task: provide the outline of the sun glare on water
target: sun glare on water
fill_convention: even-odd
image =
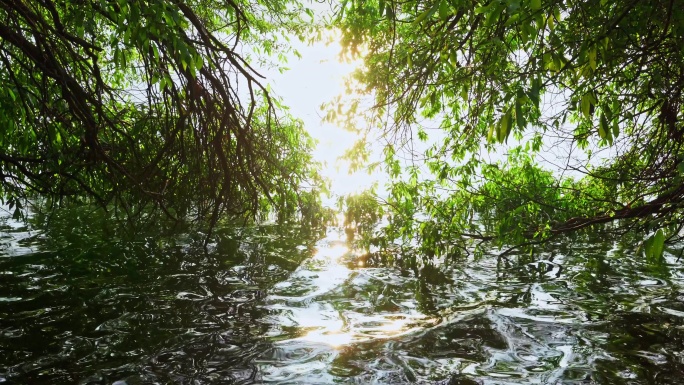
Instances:
[[[348,298],[346,302],[351,306],[328,306],[331,297],[338,297],[342,287],[351,288],[367,282],[368,276],[364,270],[355,268],[353,261],[361,253],[348,247],[341,232],[331,231],[326,239],[322,240],[311,259],[307,268],[315,271],[315,275],[308,275],[312,289],[305,297],[314,301],[303,310],[293,311],[293,318],[304,334],[294,339],[302,342],[325,344],[335,348],[366,341],[391,338],[415,332],[431,321],[417,311],[379,313],[364,311],[365,306],[374,306],[370,303],[364,306],[365,297]],[[358,277],[363,280],[355,282]]]

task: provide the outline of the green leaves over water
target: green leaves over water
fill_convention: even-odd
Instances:
[[[398,154],[385,164],[391,175],[387,208],[391,220],[385,235],[427,240],[424,222],[455,245],[461,245],[462,238],[512,246],[545,241],[561,234],[613,226],[648,234],[657,227],[667,234],[680,234],[679,224],[684,218],[684,189],[679,166],[683,150],[684,88],[678,81],[684,71],[684,27],[671,21],[684,18],[684,11],[665,0],[652,2],[608,1],[588,2],[535,0],[474,2],[433,0],[395,3],[399,22],[379,21],[360,11],[340,19],[347,51],[352,52],[365,43],[364,66],[353,76],[361,84],[359,100],[372,98],[375,106],[366,134],[370,138],[411,138],[425,126],[439,129],[441,136],[431,135],[432,144],[419,153]],[[649,255],[661,255],[660,236],[650,241]],[[480,227],[472,225],[472,217],[485,218],[490,222]],[[411,158],[403,169],[396,158]],[[415,195],[405,199],[406,190]]]
[[[655,234],[650,237],[644,241],[644,251],[646,256],[648,260],[657,260],[661,258],[663,254],[665,242],[665,237],[662,229],[658,229]]]

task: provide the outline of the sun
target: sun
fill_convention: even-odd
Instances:
[[[294,56],[288,57],[289,70],[282,73],[274,70],[264,74],[270,81],[270,85],[274,94],[288,101],[289,113],[302,120],[309,135],[317,141],[317,145],[313,153],[314,159],[324,165],[319,173],[331,181],[331,192],[340,195],[359,192],[372,186],[377,180],[377,176],[370,176],[365,172],[349,173],[350,165],[348,161],[340,159],[359,139],[359,134],[330,123],[322,122],[324,113],[321,109],[321,105],[332,101],[337,97],[345,94],[345,83],[353,72],[363,64],[362,55],[352,60],[343,57],[339,31],[327,30],[321,33],[321,40],[311,44],[295,42],[293,48],[300,53],[301,59]]]

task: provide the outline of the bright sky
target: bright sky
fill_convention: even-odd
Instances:
[[[326,162],[323,172],[324,176],[330,178],[332,183],[331,190],[336,194],[341,195],[360,191],[372,185],[374,179],[362,172],[349,176],[347,164],[337,160],[357,139],[356,134],[330,124],[323,124],[322,119],[324,112],[320,110],[321,104],[328,102],[344,92],[343,81],[361,62],[345,63],[339,61],[340,46],[337,42],[327,45],[321,41],[310,46],[303,43],[295,43],[296,48],[301,53],[302,58],[291,57],[286,66],[291,69],[281,74],[275,70],[265,74],[275,94],[282,97],[285,104],[291,108],[292,115],[303,120],[308,131],[319,142],[314,155],[318,160]]]

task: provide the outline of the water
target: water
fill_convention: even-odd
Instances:
[[[5,218],[0,235],[0,382],[22,384],[296,384],[477,384],[678,384],[684,371],[684,271],[674,255],[667,253],[664,260],[648,262],[635,256],[633,238],[617,242],[566,241],[537,254],[503,259],[491,256],[424,265],[402,260],[399,256],[368,256],[349,249],[338,230],[316,235],[294,226],[219,229],[216,242],[204,248],[199,236],[184,233],[122,236],[82,213],[64,212],[47,227],[40,218],[30,227]]]

